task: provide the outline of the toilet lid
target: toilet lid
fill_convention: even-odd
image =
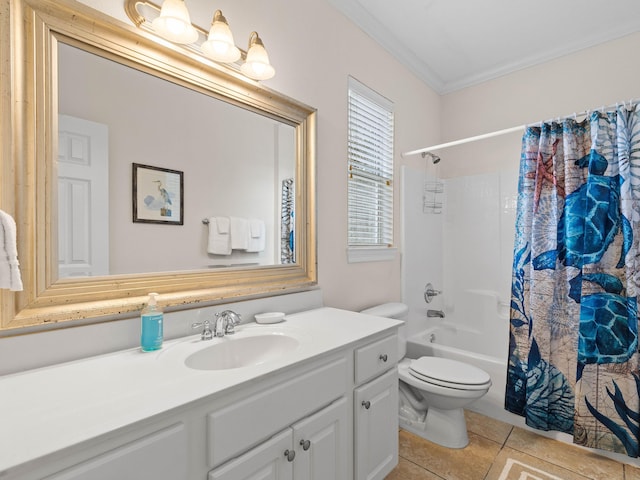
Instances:
[[[444,386],[450,385],[459,387],[464,386],[484,386],[490,383],[491,380],[489,374],[483,370],[472,365],[450,359],[438,357],[425,356],[417,359],[412,360],[409,366],[409,371],[411,375],[424,381]]]

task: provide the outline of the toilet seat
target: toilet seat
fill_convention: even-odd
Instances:
[[[410,375],[419,380],[430,384],[448,388],[464,390],[486,390],[491,384],[490,376],[484,371],[472,365],[450,359],[438,357],[425,356],[411,361],[407,370]]]

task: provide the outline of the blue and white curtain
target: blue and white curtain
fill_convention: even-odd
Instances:
[[[295,263],[295,230],[294,213],[295,201],[294,180],[290,178],[282,181],[281,212],[281,263],[286,264]]]
[[[576,444],[637,456],[640,431],[640,380],[638,348],[638,300],[640,269],[638,241],[640,232],[640,109],[621,107],[612,112],[595,112],[582,122],[569,119],[561,123],[546,123],[539,127],[528,127],[523,137],[520,171],[512,285],[509,360],[505,408],[524,417],[529,426],[544,430],[556,430],[572,434]]]

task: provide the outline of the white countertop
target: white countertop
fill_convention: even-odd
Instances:
[[[217,394],[243,383],[275,372],[298,362],[318,357],[368,337],[397,327],[401,322],[333,308],[322,308],[286,316],[285,322],[271,325],[242,324],[234,337],[202,341],[198,335],[165,342],[160,351],[144,353],[137,348],[0,377],[0,473],[27,462],[205,397]],[[192,369],[184,365],[184,359],[192,353],[220,342],[268,332],[286,334],[298,339],[300,347],[280,357],[255,366],[216,371]]]

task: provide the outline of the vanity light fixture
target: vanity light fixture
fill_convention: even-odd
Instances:
[[[236,46],[228,22],[220,10],[215,11],[209,32],[191,23],[189,14],[184,0],[164,0],[161,7],[147,0],[125,0],[125,12],[137,27],[145,29],[171,42],[179,44],[213,61],[226,64],[239,71],[247,77],[256,80],[265,80],[271,78],[275,75],[275,70],[270,63],[267,52],[261,39],[255,31],[250,34],[248,51],[246,52]],[[244,60],[239,67],[238,62]]]
[[[249,46],[245,62],[241,67],[241,71],[247,76],[256,80],[264,80],[274,77],[275,71],[269,62],[269,58],[263,43],[256,31],[251,33],[249,40]]]
[[[207,40],[201,45],[201,49],[206,56],[216,61],[226,63],[231,63],[235,62],[241,58],[241,52],[235,45],[232,33],[226,19],[220,10],[215,11]]]
[[[191,23],[189,13],[183,0],[164,0],[159,16],[152,22],[153,29],[159,35],[172,42],[180,44],[190,44],[195,42],[198,38],[198,33]]]

